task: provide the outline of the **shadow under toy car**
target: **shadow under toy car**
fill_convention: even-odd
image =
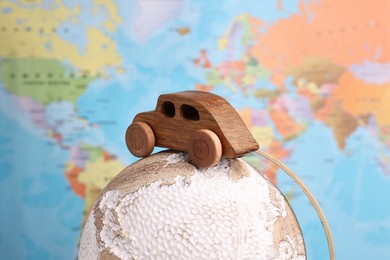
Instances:
[[[222,156],[230,158],[240,157],[252,151],[258,150],[259,146],[236,111],[226,100],[219,96],[207,92],[195,91],[185,91],[171,94],[164,94],[159,97],[155,111],[139,113],[134,119],[132,124],[128,128],[126,132],[126,143],[128,148],[132,154],[138,157],[145,157],[151,154],[155,146],[163,147],[183,151],[188,151],[191,160],[197,167],[210,167],[216,165],[220,160]]]

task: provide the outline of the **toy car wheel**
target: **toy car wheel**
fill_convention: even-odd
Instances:
[[[220,140],[217,135],[213,132],[206,129],[201,129],[203,130],[198,130],[194,132],[190,138],[189,143],[188,151],[190,156],[191,161],[197,166],[202,168],[211,167],[215,165],[220,161],[222,154],[222,145]]]
[[[126,144],[129,150],[134,156],[141,157],[145,157],[151,154],[154,148],[155,144],[155,137],[153,131],[149,125],[143,122],[135,122],[130,125],[127,129],[125,138],[126,140]]]

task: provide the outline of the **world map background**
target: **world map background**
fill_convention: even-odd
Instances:
[[[366,1],[209,1],[155,0],[122,1],[0,1],[0,259],[67,259],[76,257],[83,222],[99,193],[108,181],[127,165],[135,161],[124,144],[124,131],[137,113],[154,109],[159,94],[193,89],[209,91],[223,96],[237,109],[263,149],[281,159],[299,175],[312,191],[321,204],[331,226],[338,259],[381,259],[390,253],[390,151],[390,40],[389,1]],[[308,201],[292,181],[273,166],[253,155],[244,158],[264,172],[284,193],[291,203],[302,227],[309,259],[328,259],[326,242],[320,222]]]

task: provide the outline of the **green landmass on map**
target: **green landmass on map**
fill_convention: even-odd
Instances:
[[[80,95],[84,93],[88,85],[95,78],[89,76],[87,72],[76,71],[68,69],[65,65],[60,62],[53,59],[27,58],[5,58],[0,63],[0,78],[2,79],[5,89],[11,93],[20,96],[27,96],[32,98],[36,101],[46,106],[52,102],[67,101],[74,104]]]

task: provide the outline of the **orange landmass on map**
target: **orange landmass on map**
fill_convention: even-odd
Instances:
[[[83,171],[83,169],[75,165],[69,165],[70,167],[70,169],[66,171],[65,172],[65,176],[67,179],[69,183],[71,188],[74,192],[77,195],[84,198],[85,196],[85,189],[86,189],[85,185],[79,182],[78,179],[79,174]]]
[[[213,86],[206,84],[196,84],[195,87],[197,90],[209,92],[213,89]]]
[[[55,130],[49,129],[48,134],[48,136],[54,139],[57,143],[57,144],[61,145],[62,143],[63,136],[59,133],[54,131]]]
[[[86,198],[87,194],[86,195],[86,190],[87,188],[85,183],[80,182],[80,174],[84,173],[86,169],[83,168],[73,164],[72,162],[68,162],[67,165],[65,172],[65,176],[67,179],[69,183],[71,188],[74,192],[76,194],[81,197]],[[104,163],[109,162],[116,159],[116,157],[105,150],[102,150],[101,156],[100,154],[98,158],[98,159],[101,158]],[[91,161],[90,157],[87,162]]]
[[[275,157],[281,160],[284,159],[290,155],[292,153],[288,150],[286,150],[278,140],[273,140],[269,147],[268,148],[268,152],[274,156]],[[279,169],[280,168],[276,165],[272,163],[270,163],[268,168],[262,172],[276,185],[277,185],[277,183],[276,174]]]
[[[69,149],[70,147],[68,146],[63,144],[63,138],[62,134],[54,131],[53,129],[49,129],[48,134],[49,137],[54,139],[59,146],[64,149]]]
[[[176,28],[175,30],[178,34],[182,36],[186,35],[190,33],[190,28],[188,27],[179,27],[181,28]]]
[[[358,120],[352,115],[345,111],[341,107],[340,102],[333,97],[326,99],[324,103],[321,108],[316,111],[315,116],[317,119],[323,122],[333,130],[334,136],[340,149],[344,149],[346,143],[346,139],[355,131],[358,126]]]
[[[381,127],[379,132],[378,135],[379,140],[383,143],[390,149],[390,126],[386,127]]]
[[[345,111],[356,117],[371,115],[375,117],[376,121],[379,126],[390,126],[390,83],[379,85],[365,82],[356,78],[351,72],[347,72],[339,79],[339,86],[333,90],[332,96],[339,100],[342,108]]]
[[[277,6],[278,10],[283,11],[284,10],[283,5],[283,0],[277,0]]]
[[[284,140],[288,140],[300,134],[303,130],[303,126],[294,121],[294,120],[285,110],[279,109],[272,109],[269,111],[269,115],[275,126],[278,133],[282,136]]]
[[[263,34],[259,32],[254,36],[257,43],[251,48],[250,53],[268,69],[273,72],[272,80],[276,84],[282,86],[285,78],[284,71],[288,68],[301,66],[306,58],[314,55],[328,58],[334,63],[344,67],[367,60],[379,62],[387,62],[390,58],[390,31],[389,14],[383,10],[390,10],[390,2],[386,0],[358,1],[348,0],[339,1],[323,0],[311,2],[305,6],[301,0],[300,4],[301,14],[297,14],[281,20],[270,26]]]
[[[231,80],[239,86],[245,85],[243,81],[243,79],[245,75],[246,67],[246,61],[242,61],[238,60],[240,61],[225,61],[220,64],[217,68],[217,69],[221,74],[224,77],[230,78]]]
[[[116,156],[109,153],[108,151],[104,150],[103,151],[102,156],[103,154],[104,161],[108,161],[116,158]]]
[[[252,34],[253,35],[257,35],[259,33],[259,29],[264,27],[266,24],[265,22],[257,18],[250,16],[248,16],[248,20],[251,25],[250,30]]]
[[[299,67],[292,67],[288,68],[284,71],[285,75],[289,75],[293,76],[296,83],[300,80],[304,79],[308,82],[314,82],[318,88],[326,84],[332,83],[336,83],[341,75],[344,73],[345,69],[344,67],[335,64],[330,61],[327,58],[312,56],[311,57],[307,57]]]
[[[198,58],[194,59],[194,64],[201,67],[206,69],[211,68],[211,63],[207,55],[207,51],[205,50],[201,50]]]

